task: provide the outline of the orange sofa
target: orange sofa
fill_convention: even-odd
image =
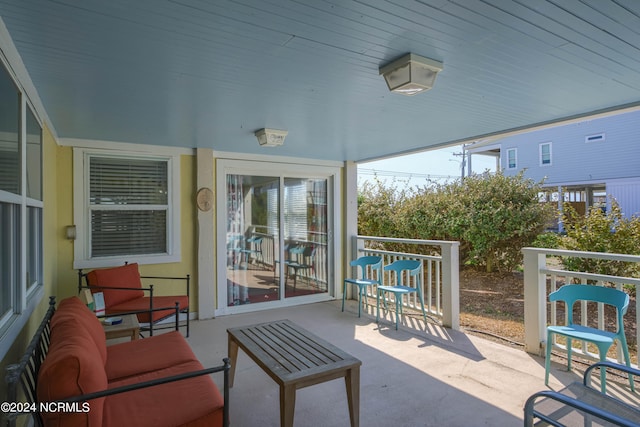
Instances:
[[[77,412],[41,412],[45,426],[136,426],[140,427],[211,426],[228,426],[228,405],[208,373],[225,371],[224,396],[229,397],[227,380],[229,364],[226,358],[224,367],[204,369],[193,353],[185,338],[177,330],[144,339],[107,346],[103,328],[96,316],[75,296],[60,302],[50,321],[50,346],[38,373],[37,398],[39,402],[59,402],[63,400],[78,402]],[[175,379],[175,375],[189,378],[163,383],[163,381]]]

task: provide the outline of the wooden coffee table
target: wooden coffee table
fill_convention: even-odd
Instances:
[[[238,346],[275,381],[280,385],[280,418],[282,427],[293,427],[296,390],[302,388],[338,378],[345,377],[345,382],[351,427],[359,427],[359,398],[361,361],[288,320],[278,321],[228,329],[228,352],[231,362],[229,381],[230,387],[233,387],[238,350]]]
[[[140,326],[136,314],[126,315],[119,315],[115,314],[108,317],[122,317],[122,323],[115,325],[107,325],[103,323],[106,339],[111,339],[125,337],[129,337],[133,340],[138,340]]]

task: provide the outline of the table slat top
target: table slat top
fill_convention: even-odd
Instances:
[[[315,375],[326,375],[334,371],[339,371],[361,365],[361,361],[301,327],[288,320],[277,321],[227,329],[229,336],[257,363],[278,380],[285,383],[290,381]]]

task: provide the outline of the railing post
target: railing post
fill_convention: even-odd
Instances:
[[[525,351],[538,355],[543,355],[543,349],[542,344],[546,339],[546,325],[547,321],[546,298],[546,275],[539,271],[546,267],[546,254],[531,248],[523,248],[524,263],[524,316],[525,338]]]
[[[442,302],[443,326],[456,330],[460,330],[459,311],[459,242],[448,242],[440,245],[441,249],[442,263]]]

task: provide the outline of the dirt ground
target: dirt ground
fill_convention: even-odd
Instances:
[[[466,269],[460,272],[460,322],[462,327],[470,333],[475,331],[486,334],[491,334],[501,338],[504,343],[511,341],[518,343],[524,343],[524,311],[523,278],[521,273],[505,274],[480,272],[472,269]]]
[[[524,291],[523,273],[514,273],[506,274],[481,272],[471,269],[464,269],[460,274],[460,317],[461,327],[468,333],[477,334],[509,345],[522,347],[524,340]],[[625,330],[630,350],[634,353],[636,341],[636,330],[635,297],[632,296],[628,311],[625,317]],[[632,354],[632,361],[637,362],[636,354]],[[595,314],[590,313],[588,318],[595,319]],[[607,322],[614,316],[607,316]]]

